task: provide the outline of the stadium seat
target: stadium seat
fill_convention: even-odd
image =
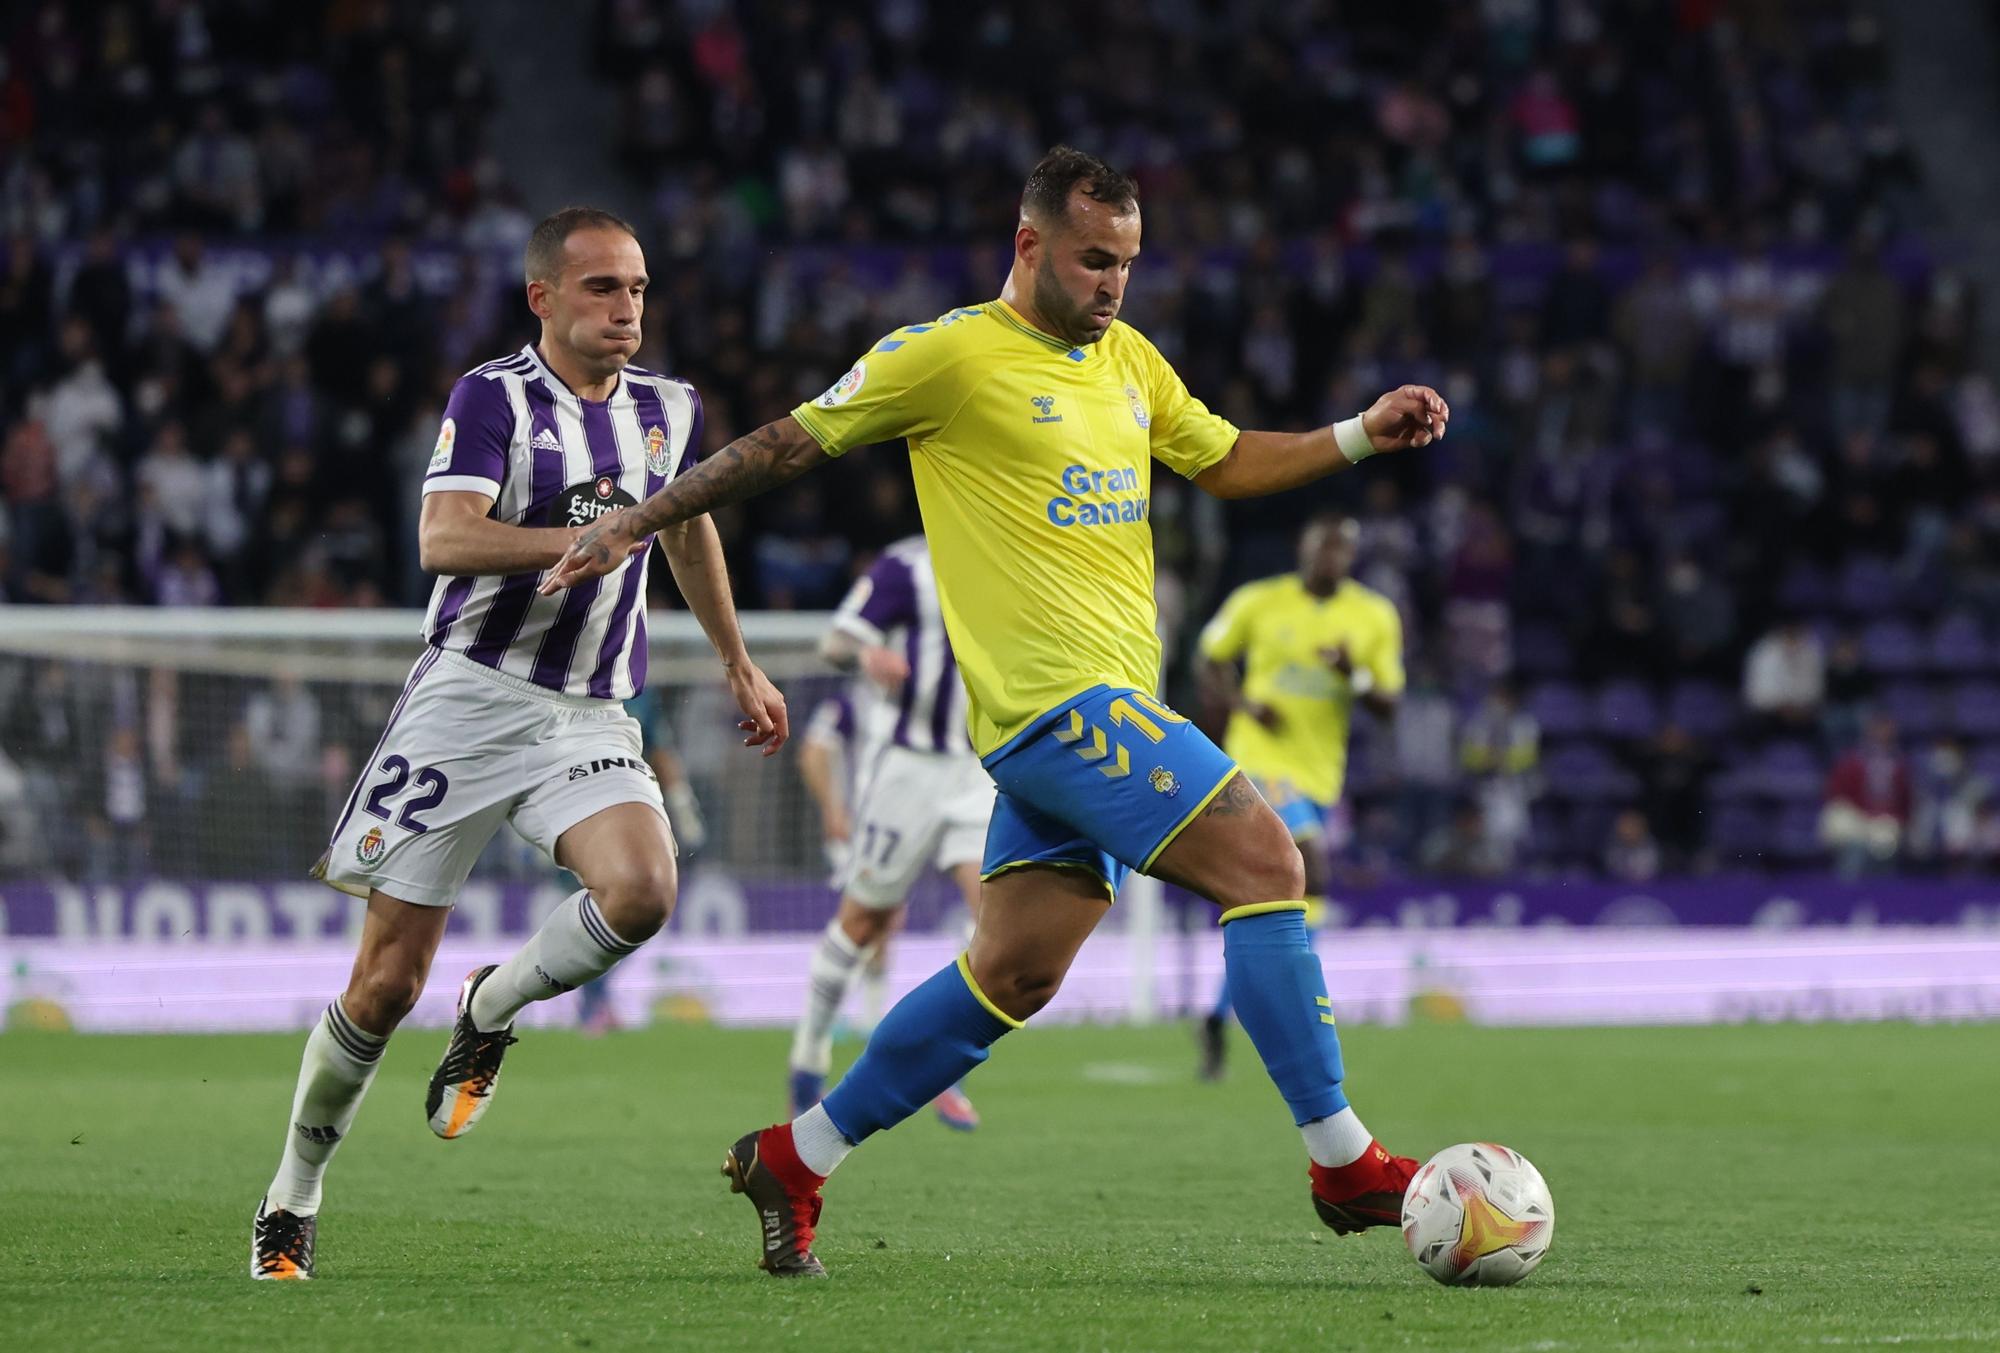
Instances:
[[[1658,731],[1660,719],[1658,703],[1647,686],[1635,681],[1615,681],[1602,688],[1595,701],[1595,727],[1603,735],[1628,741],[1649,737]]]
[[[1558,748],[1543,759],[1541,771],[1550,797],[1578,802],[1599,801],[1626,802],[1637,796],[1638,782],[1632,774],[1620,767],[1604,748],[1593,742],[1574,742]]]
[[[1697,739],[1710,740],[1727,736],[1736,727],[1739,717],[1737,697],[1723,686],[1703,681],[1684,681],[1673,687],[1666,710],[1666,719],[1680,727]]]
[[[1571,674],[1574,669],[1574,659],[1570,644],[1559,627],[1543,622],[1532,622],[1521,626],[1514,638],[1513,656],[1516,669],[1524,676],[1535,679],[1558,678]]]
[[[1923,672],[1929,665],[1930,648],[1914,626],[1903,620],[1887,617],[1871,621],[1863,630],[1860,639],[1864,664],[1883,676],[1907,676]]]
[[[1895,720],[1901,733],[1907,738],[1922,739],[1934,736],[1948,726],[1937,693],[1927,682],[1901,681],[1888,686],[1877,701],[1880,711]]]
[[[1959,684],[1950,694],[1949,701],[1952,728],[1959,734],[1975,738],[1989,738],[2000,736],[2000,683],[1989,681],[1972,681]]]
[[[1537,722],[1544,738],[1553,739],[1581,736],[1591,731],[1593,726],[1593,711],[1590,699],[1577,687],[1567,682],[1548,682],[1533,689],[1527,702],[1527,709]]]
[[[1755,781],[1764,797],[1782,800],[1818,799],[1824,790],[1826,768],[1812,747],[1801,741],[1787,740],[1772,743],[1760,753],[1754,765]]]
[[[1965,613],[1951,613],[1940,619],[1929,637],[1928,665],[1932,671],[1948,675],[1971,675],[1992,668],[1996,656],[1978,619]]]
[[[1839,584],[1839,605],[1853,615],[1874,615],[1893,609],[1901,600],[1904,591],[1890,562],[1875,556],[1859,556],[1849,561],[1843,570]]]
[[[1774,817],[1769,810],[1751,803],[1738,803],[1719,808],[1712,814],[1708,844],[1723,858],[1740,863],[1756,863],[1770,851]]]
[[[1779,811],[1772,833],[1772,851],[1787,863],[1802,864],[1819,859],[1825,853],[1817,832],[1822,809],[1818,805],[1790,804]]]
[[[1800,561],[1790,567],[1781,580],[1776,599],[1781,608],[1793,614],[1816,614],[1833,610],[1839,601],[1835,586],[1826,571],[1808,562]]]

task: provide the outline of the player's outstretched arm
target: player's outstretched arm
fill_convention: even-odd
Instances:
[[[418,531],[420,564],[426,572],[451,576],[488,576],[538,572],[556,563],[580,533],[574,528],[523,527],[494,520],[488,515],[495,500],[483,493],[451,490],[428,493],[423,500]]]
[[[1303,433],[1243,431],[1225,458],[1193,477],[1193,482],[1211,495],[1226,499],[1254,497],[1287,490],[1346,469],[1373,454],[1426,446],[1444,436],[1451,412],[1442,397],[1427,386],[1406,385],[1385,393],[1357,419]]]
[[[829,459],[823,447],[789,414],[734,441],[634,507],[608,514],[588,529],[572,544],[539,588],[546,596],[613,571],[633,543],[677,524],[782,485]]]
[[[761,747],[767,756],[776,753],[790,737],[785,699],[748,655],[733,602],[721,540],[711,518],[703,514],[663,530],[658,538],[682,594],[723,663],[728,684],[745,718],[737,726],[746,733],[745,746]]]

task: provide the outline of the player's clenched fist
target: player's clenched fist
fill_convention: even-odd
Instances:
[[[1405,385],[1382,395],[1362,416],[1363,430],[1367,433],[1376,452],[1395,451],[1426,446],[1443,437],[1450,417],[1449,406],[1434,389],[1418,385]]]

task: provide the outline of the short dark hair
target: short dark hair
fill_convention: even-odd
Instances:
[[[636,230],[627,222],[609,211],[585,206],[568,206],[546,217],[533,228],[524,252],[524,270],[527,281],[552,281],[560,272],[563,261],[563,247],[571,234],[583,229],[613,229],[622,231],[636,239]]]
[[[1028,175],[1022,198],[1021,213],[1027,219],[1046,222],[1065,218],[1072,193],[1080,189],[1093,200],[1125,213],[1138,207],[1138,187],[1133,179],[1097,158],[1067,145],[1057,145],[1047,152]]]

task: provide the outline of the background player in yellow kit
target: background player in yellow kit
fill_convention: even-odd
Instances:
[[[1342,515],[1324,514],[1309,521],[1300,536],[1297,571],[1244,584],[1230,594],[1200,636],[1201,676],[1211,700],[1230,711],[1223,747],[1284,822],[1301,850],[1311,929],[1328,887],[1328,864],[1324,847],[1325,822],[1343,787],[1352,710],[1358,702],[1390,717],[1404,685],[1401,621],[1391,600],[1352,578],[1359,524]],[[1216,1002],[1201,1025],[1203,1079],[1216,1079],[1222,1072],[1232,1003],[1226,974]]]
[[[1149,341],[1116,319],[1141,240],[1135,185],[1093,157],[1059,146],[1030,173],[1002,297],[888,334],[822,395],[735,442],[645,502],[607,516],[577,541],[542,586],[551,593],[611,570],[633,542],[666,525],[777,486],[859,445],[906,438],[948,632],[967,687],[971,741],[999,790],[987,841],[979,924],[968,951],[896,1004],[841,1083],[796,1121],[744,1135],[726,1154],[724,1169],[760,1212],[763,1268],[782,1276],[824,1273],[811,1249],[825,1177],[860,1140],[907,1117],[985,1060],[990,1046],[1046,1004],[1131,868],[1197,891],[1223,909],[1226,964],[1236,981],[1238,1015],[1303,1131],[1318,1215],[1338,1232],[1395,1223],[1414,1161],[1385,1152],[1348,1105],[1330,998],[1304,928],[1303,866],[1288,829],[1217,746],[1150,695],[1160,672],[1149,505],[1154,458],[1219,498],[1275,493],[1345,469],[1374,453],[1428,445],[1444,433],[1450,411],[1434,390],[1404,385],[1345,422],[1304,433],[1241,431],[1196,400]]]

